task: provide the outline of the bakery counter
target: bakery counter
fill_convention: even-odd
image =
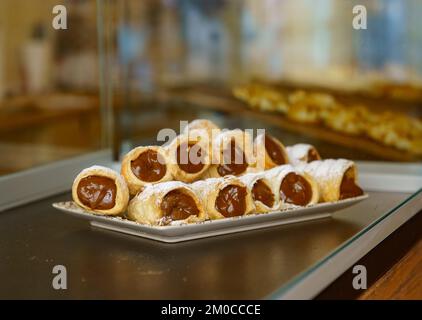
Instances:
[[[71,199],[70,193],[63,194],[0,213],[0,298],[96,299],[217,299],[304,298],[313,297],[365,254],[422,208],[422,194],[375,192],[369,192],[370,198],[354,206],[335,213],[332,218],[312,221],[174,244],[167,244],[93,228],[85,221],[66,215],[52,208],[51,203]],[[55,265],[64,265],[67,271],[67,290],[55,290],[52,285],[54,276],[53,269]]]

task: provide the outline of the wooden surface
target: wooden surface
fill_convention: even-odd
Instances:
[[[352,273],[353,267],[348,270],[315,298],[320,300],[335,299],[361,299],[359,300],[409,299],[422,300],[422,210],[382,242],[359,261],[355,265],[363,265],[367,268],[368,289],[364,290],[355,290],[352,286],[353,277],[356,275]]]
[[[422,240],[419,240],[403,258],[398,262],[383,276],[358,298],[367,300],[371,299],[422,299]]]

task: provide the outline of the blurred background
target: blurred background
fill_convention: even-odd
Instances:
[[[132,147],[140,144],[155,143],[158,131],[163,128],[179,129],[179,121],[202,117],[216,121],[221,127],[238,128],[265,128],[288,145],[301,142],[313,143],[324,157],[346,157],[358,160],[409,162],[419,162],[422,158],[422,2],[418,0],[364,0],[367,11],[367,30],[356,30],[352,28],[353,7],[363,1],[307,0],[80,0],[63,1],[68,13],[68,30],[54,30],[51,26],[53,6],[57,4],[54,0],[1,0],[0,5],[0,176],[105,148],[113,148],[115,161]]]

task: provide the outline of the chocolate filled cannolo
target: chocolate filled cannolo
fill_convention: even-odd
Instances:
[[[186,134],[193,130],[205,130],[208,135],[210,140],[211,140],[213,136],[217,136],[221,131],[221,129],[213,122],[209,120],[205,119],[197,119],[190,122],[184,129],[182,134]]]
[[[198,197],[193,191],[190,186],[182,182],[176,181],[170,181],[157,184],[152,184],[145,186],[145,188],[131,200],[129,204],[127,217],[132,220],[145,224],[154,225],[165,225],[175,221],[184,223],[188,223],[202,221],[206,219],[206,215],[202,203]]]
[[[283,165],[272,169],[265,172],[266,179],[272,183],[271,189],[276,191],[275,194],[276,203],[280,209],[289,208],[293,206],[305,206],[317,203],[319,199],[319,189],[314,179],[306,174],[297,170],[292,165]]]
[[[121,175],[114,171],[108,168],[100,166],[92,166],[92,167],[85,169],[78,174],[73,183],[72,190],[72,197],[76,204],[88,211],[104,215],[118,215],[124,212],[127,207],[129,199],[129,192],[126,183]]]
[[[319,187],[321,195],[320,202],[331,202],[340,200],[359,196],[364,194],[363,190],[357,185],[357,169],[353,161],[342,159],[326,159],[328,160],[316,161],[298,166],[297,169],[313,177]]]
[[[202,136],[200,130],[193,130],[187,134],[181,135],[172,141],[168,148],[168,152],[170,163],[170,168],[171,174],[174,180],[186,182],[191,182],[199,179],[210,166],[210,145],[207,137]]]
[[[236,129],[237,130],[222,131],[212,142],[212,156],[211,154],[212,164],[209,169],[205,174],[204,178],[212,178],[223,177],[229,175],[239,176],[247,173],[252,166],[251,164],[253,156],[253,144],[250,135],[242,130]]]
[[[241,216],[253,212],[254,206],[250,192],[245,184],[237,178],[232,176],[221,178],[213,178],[193,183],[191,187],[202,201],[204,207],[210,219],[219,219],[227,217]]]
[[[270,169],[277,166],[289,163],[289,157],[285,147],[279,140],[272,136],[268,134],[260,134],[255,138],[254,145],[254,149],[256,160],[256,166],[261,170],[265,170]]]
[[[172,180],[171,171],[169,167],[169,158],[167,152],[164,148],[157,146],[147,146],[143,147],[136,147],[123,157],[121,168],[121,172],[127,183],[129,189],[130,195],[135,195],[147,184],[153,184]]]
[[[321,160],[321,157],[315,147],[309,144],[295,144],[297,145],[289,146],[286,148],[289,158],[291,164],[295,166],[300,164],[312,162],[312,161]]]
[[[251,195],[255,205],[254,213],[264,213],[276,210],[278,209],[278,204],[276,200],[276,191],[272,189],[274,185],[266,178],[265,173],[251,173],[244,175],[239,178],[247,187],[251,193]]]

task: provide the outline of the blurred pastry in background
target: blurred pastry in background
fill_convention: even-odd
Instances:
[[[327,113],[337,109],[336,103],[334,99],[331,95],[320,93],[307,93],[304,91],[296,91],[288,96],[289,105],[287,115],[287,117],[293,120],[304,123],[316,123],[320,122],[321,118]]]
[[[271,108],[271,111],[275,111],[287,116],[290,120],[301,123],[322,126],[333,131],[352,136],[363,136],[384,145],[418,155],[422,155],[422,121],[417,118],[411,117],[399,112],[376,112],[363,105],[346,105],[342,103],[332,95],[318,92],[309,92],[302,90],[297,90],[290,94],[280,93],[270,87],[254,85],[237,86],[233,91],[235,97],[247,103],[251,108],[263,111],[269,110],[268,101],[274,106],[283,105],[283,109]]]
[[[253,84],[248,86],[241,86],[234,88],[233,92],[234,96],[241,100],[248,102],[252,108],[253,108],[265,111],[273,111],[283,113],[287,113],[288,109],[288,104],[286,96],[279,92],[268,87],[256,84]]]
[[[367,109],[361,106],[354,106],[350,107],[337,108],[337,109],[327,113],[323,120],[325,125],[329,128],[339,132],[348,134],[353,135],[360,135],[364,133],[368,125],[373,122],[374,118],[368,111]]]
[[[367,135],[373,139],[382,143],[396,148],[402,150],[410,151],[418,154],[422,154],[420,146],[422,138],[421,122],[407,117],[398,115],[390,112],[385,112],[379,116],[377,124],[368,128],[367,131]]]

